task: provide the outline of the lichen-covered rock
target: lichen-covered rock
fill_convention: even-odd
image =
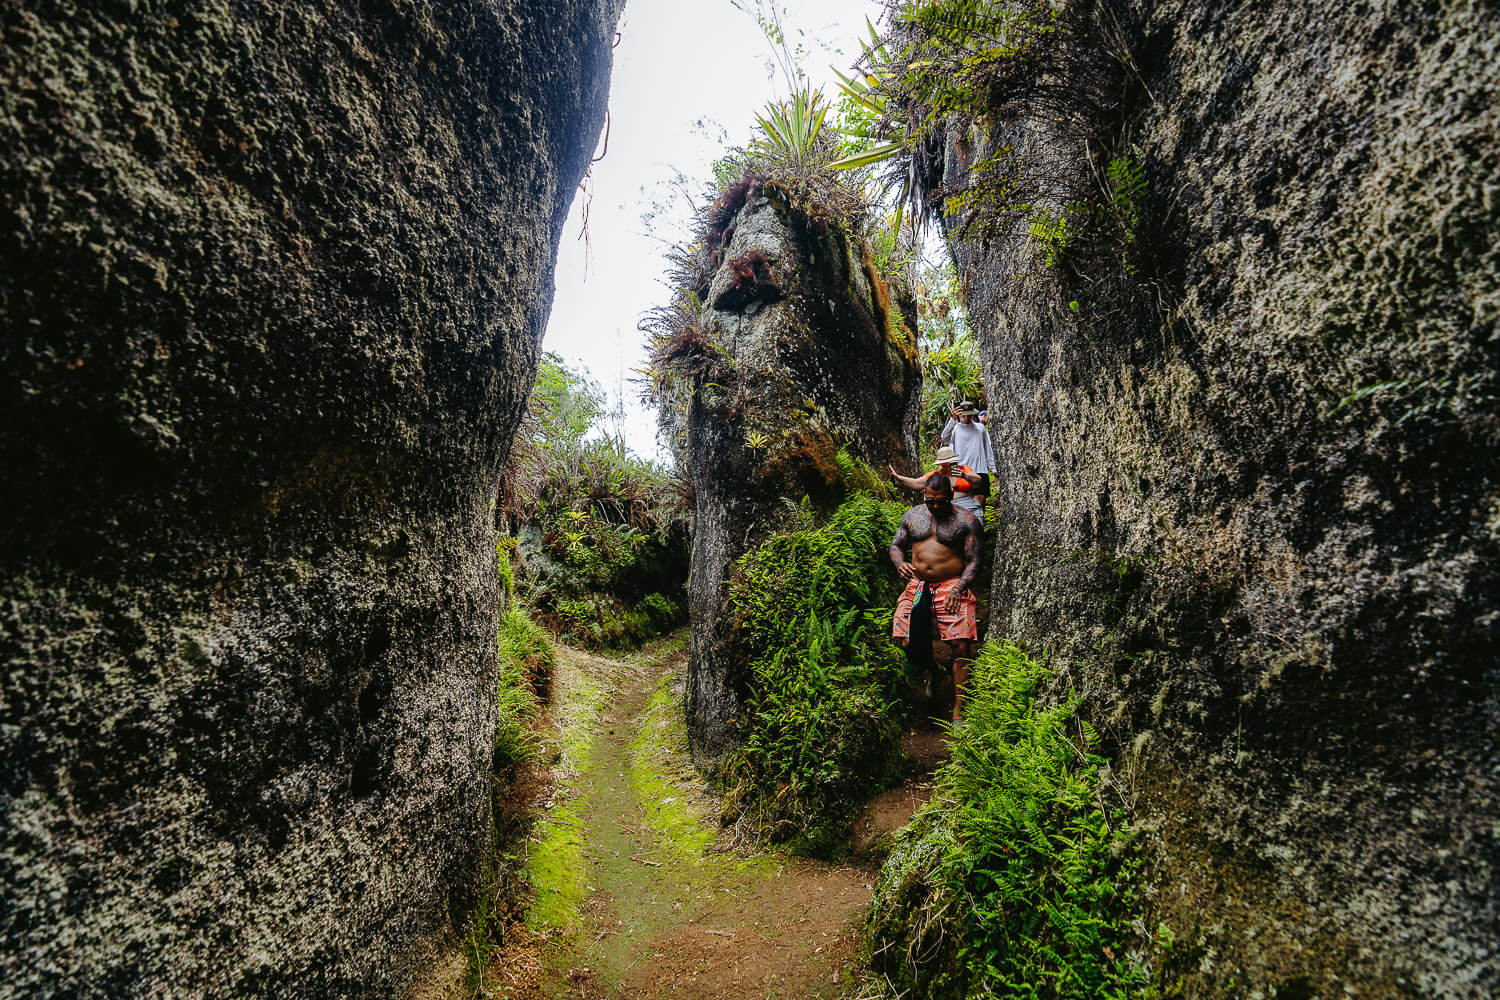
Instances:
[[[1146,182],[1134,238],[1048,266],[1024,218],[955,244],[985,362],[992,430],[1000,463],[992,632],[1053,650],[1059,692],[1075,686],[1099,729],[1112,738],[1153,853],[1149,915],[1177,933],[1167,972],[1191,995],[1488,997],[1499,991],[1500,677],[1500,403],[1500,17],[1492,7],[1456,2],[1390,6],[1319,2],[1239,4],[1109,2],[1076,67],[1082,92],[1111,70],[1125,99],[1102,119],[1087,105],[960,130],[948,150],[948,179],[1010,142],[1065,196],[1096,198],[1109,155],[1139,163]]]
[[[703,297],[708,306],[707,332],[713,345],[706,369],[697,376],[686,415],[687,461],[695,497],[689,600],[692,627],[687,709],[693,754],[700,764],[710,765],[736,745],[735,719],[745,692],[744,664],[731,639],[726,576],[730,563],[774,530],[787,516],[785,500],[834,504],[849,486],[837,457],[841,448],[883,470],[888,461],[909,468],[916,454],[916,420],[921,398],[915,350],[915,317],[909,300],[895,299],[862,245],[837,225],[814,221],[792,206],[774,182],[755,187],[726,230],[724,245]]]
[[[433,4],[392,1],[321,5],[156,3],[9,5],[0,17],[0,310],[7,333],[0,345],[0,662],[0,975],[10,996],[397,996],[439,956],[448,927],[464,918],[487,834],[495,712],[495,576],[490,507],[497,473],[533,377],[560,228],[601,126],[618,0]]]

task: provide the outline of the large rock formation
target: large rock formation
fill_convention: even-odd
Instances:
[[[1100,187],[1109,154],[1138,162],[1147,180],[1132,240],[1128,204],[1114,245],[1045,266],[1038,228],[1021,217],[954,241],[983,353],[1000,472],[993,630],[1054,651],[1059,692],[1076,685],[1100,730],[1116,742],[1119,769],[1154,853],[1148,913],[1177,932],[1168,970],[1192,995],[1484,997],[1499,991],[1500,763],[1496,594],[1500,594],[1500,142],[1500,14],[1467,2],[1380,6],[1328,2],[1239,5],[1107,2],[1094,31],[1073,33],[1073,51],[1041,112],[956,130],[947,153],[947,182],[1006,143],[1026,161],[1039,203],[1111,199]],[[1106,92],[1126,95],[1118,105],[1088,99]]]
[[[706,310],[704,331],[713,345],[708,367],[697,376],[686,415],[687,457],[695,498],[689,600],[692,625],[687,710],[693,753],[700,764],[711,764],[736,745],[736,717],[745,692],[744,657],[731,640],[726,575],[731,562],[773,531],[788,516],[783,498],[796,502],[805,496],[821,506],[838,501],[848,484],[836,456],[841,448],[883,470],[887,461],[909,469],[916,454],[916,421],[920,400],[920,373],[916,365],[915,318],[909,299],[893,298],[862,243],[837,226],[807,218],[774,183],[753,187],[743,205],[716,233],[718,264],[702,289]]]
[[[0,16],[0,307],[7,333],[0,347],[0,661],[0,940],[0,977],[11,996],[390,996],[403,994],[468,904],[487,831],[495,707],[495,571],[490,506],[499,469],[533,376],[561,225],[601,126],[618,0],[431,4],[397,1],[324,5],[132,4],[10,5]]]

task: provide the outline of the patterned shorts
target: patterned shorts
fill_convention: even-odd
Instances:
[[[960,596],[956,608],[950,611],[943,610],[946,595],[959,581],[955,578],[934,584],[917,579],[910,580],[898,601],[894,615],[892,634],[896,637],[908,637],[910,633],[910,622],[913,605],[923,587],[933,588],[933,608],[937,637],[943,640],[977,639],[976,599],[971,590],[967,590]]]

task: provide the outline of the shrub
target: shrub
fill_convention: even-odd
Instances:
[[[673,601],[660,593],[650,593],[636,605],[636,609],[644,613],[660,631],[665,631],[685,621],[685,611],[682,605]]]
[[[554,603],[556,630],[563,641],[595,650],[632,648],[683,623],[685,617],[681,606],[659,594],[650,594],[632,607],[618,598],[607,594],[588,594],[580,598],[557,598]]]
[[[565,639],[592,647],[621,646],[659,633],[661,626],[647,613],[629,606],[650,592],[681,595],[688,568],[686,489],[681,479],[665,467],[631,454],[618,434],[598,434],[605,398],[598,386],[550,354],[543,357],[526,416],[501,481],[498,518],[512,535],[501,535],[501,584]]]
[[[886,563],[885,552],[904,511],[901,505],[856,491],[820,526],[806,503],[795,528],[771,538],[736,561],[731,574],[730,601],[737,642],[748,656],[751,677],[743,744],[724,768],[730,804],[770,839],[814,855],[838,854],[861,804],[889,778],[904,715],[905,660],[889,638],[890,611],[897,592],[896,579]]]
[[[498,770],[531,756],[534,748],[527,723],[536,712],[538,693],[546,690],[554,663],[554,655],[548,632],[531,620],[524,609],[514,606],[501,613],[498,633],[499,675],[497,688],[498,722],[494,756],[494,768]]]
[[[1118,791],[1107,779],[1106,761],[1088,750],[1096,738],[1089,724],[1075,716],[1075,701],[1040,710],[1034,692],[1049,672],[1013,643],[991,642],[974,665],[964,725],[953,732],[950,761],[939,771],[933,801],[898,837],[878,881],[865,933],[872,964],[892,989],[937,998],[1084,998],[1136,996],[1148,985],[1146,943],[1131,929],[1136,907],[1131,885],[1138,866]]]

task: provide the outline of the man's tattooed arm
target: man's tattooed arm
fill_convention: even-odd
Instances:
[[[971,585],[979,567],[981,554],[980,530],[977,520],[970,515],[967,523],[963,541],[963,555],[965,562],[965,567],[959,577],[959,586],[971,590]]]
[[[889,548],[889,557],[903,579],[910,579],[914,571],[906,561],[904,550],[909,541],[909,530],[908,523],[911,518],[910,510],[903,518]]]

